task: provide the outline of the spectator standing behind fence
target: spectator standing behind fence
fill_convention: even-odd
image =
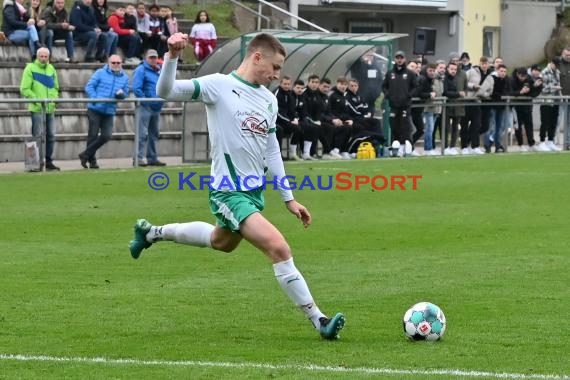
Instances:
[[[376,56],[375,49],[371,49],[365,53],[361,58],[354,63],[350,70],[351,76],[357,80],[359,84],[359,92],[368,106],[368,110],[373,117],[375,114],[375,105],[376,99],[380,96],[381,92],[383,75],[382,74],[382,70],[383,64],[380,59]]]
[[[136,29],[136,20],[126,17],[125,7],[120,6],[115,9],[113,14],[107,19],[110,26],[118,35],[119,40],[118,45],[126,53],[126,58],[125,63],[138,65],[140,61],[138,57],[141,53],[141,40]]]
[[[413,95],[418,97],[425,103],[425,107],[420,109],[422,112],[422,118],[425,119],[424,142],[424,155],[434,155],[432,148],[433,148],[433,140],[432,140],[435,122],[435,116],[437,112],[437,106],[431,105],[431,104],[435,98],[442,95],[443,91],[443,85],[439,89],[439,95],[436,90],[434,83],[437,65],[434,63],[430,63],[421,72],[417,80],[417,86]],[[421,139],[421,134],[416,137]]]
[[[390,108],[389,120],[392,131],[392,141],[399,141],[401,147],[409,145],[412,138],[410,127],[411,125],[409,119],[412,94],[414,92],[416,84],[416,74],[406,67],[406,59],[404,51],[397,51],[395,54],[395,63],[391,70],[387,72],[382,85],[382,90],[385,95],[385,99],[389,102]],[[403,155],[404,149],[398,154]],[[408,144],[404,143],[408,140]]]
[[[52,52],[53,44],[55,40],[61,39],[65,40],[65,43],[67,55],[65,62],[72,63],[78,62],[74,58],[74,50],[73,31],[75,27],[69,23],[68,14],[65,8],[65,0],[53,0],[53,2],[42,11],[41,19],[46,22],[45,26],[40,33],[40,40],[50,51],[50,55]]]
[[[537,150],[542,152],[551,151],[558,151],[561,149],[554,144],[554,140],[559,114],[559,102],[550,99],[540,106],[541,123],[540,128],[540,143],[537,147]],[[541,73],[543,84],[541,95],[548,96],[561,96],[560,72],[558,68],[561,61],[560,57],[554,57],[547,66]]]
[[[191,42],[194,47],[194,52],[197,59],[198,63],[204,60],[207,56],[213,52],[217,45],[217,37],[215,28],[210,19],[206,10],[200,10],[197,15],[190,34]]]
[[[503,134],[506,127],[506,121],[505,117],[506,109],[505,100],[502,99],[503,96],[508,96],[512,94],[510,82],[507,78],[507,68],[504,64],[499,64],[491,75],[493,82],[493,89],[491,95],[491,101],[495,104],[491,106],[490,119],[495,122],[493,128],[490,127],[485,137],[485,149],[487,153],[491,153],[491,145],[495,143],[495,153],[504,153],[505,149],[501,142]]]
[[[36,52],[40,47],[39,36],[35,27],[35,20],[30,17],[29,13],[23,5],[23,0],[3,0],[3,13],[2,30],[9,41],[17,45],[27,43],[28,45],[32,61],[36,59]]]
[[[27,99],[54,99],[58,98],[59,92],[59,86],[58,77],[55,68],[49,61],[50,53],[47,48],[40,48],[37,52],[37,57],[35,61],[26,65],[22,77],[20,87],[20,92],[23,97]],[[45,161],[46,171],[59,171],[60,169],[54,165],[52,157],[54,149],[55,137],[54,117],[55,103],[52,102],[45,105],[45,119],[42,110],[43,105],[40,103],[28,103],[28,109],[31,113],[32,123],[32,136],[38,138],[42,136],[43,132],[43,126],[45,121],[46,140]]]
[[[529,105],[514,105],[513,108],[517,116],[518,126],[515,130],[515,135],[520,152],[527,152],[530,150],[535,150],[534,129],[532,111],[533,107],[530,103]],[[528,75],[528,71],[526,67],[518,67],[513,72],[512,76],[509,78],[512,95],[516,97],[535,97],[539,95],[542,89],[542,82],[536,83],[532,77]],[[523,126],[526,134],[528,145],[524,145],[523,132]]]
[[[110,140],[112,133],[117,106],[117,102],[97,102],[95,103],[88,103],[87,112],[89,123],[86,150],[79,154],[79,158],[82,166],[87,169],[87,162],[91,169],[100,169],[96,159],[96,153],[98,149]],[[128,75],[122,70],[122,58],[118,55],[112,55],[108,60],[108,64],[95,72],[84,87],[89,99],[107,99],[112,98],[119,99],[123,99],[127,97],[129,92],[129,80]]]
[[[137,126],[139,135],[138,138],[138,162],[139,166],[165,166],[165,163],[159,161],[157,154],[157,144],[159,139],[160,123],[160,115],[163,105],[163,101],[154,101],[152,102],[142,102],[138,108],[138,117]],[[146,60],[134,70],[132,87],[134,95],[138,98],[157,98],[156,87],[162,66],[158,62],[158,52],[150,48],[146,54]],[[146,161],[143,159],[146,150]]]
[[[562,52],[562,58],[558,67],[560,74],[560,80],[562,88],[562,95],[566,96],[570,96],[570,47],[565,47]],[[570,103],[566,102],[562,104],[565,109],[565,118],[566,122],[564,127],[565,131],[565,138],[564,145],[566,150],[570,150]]]

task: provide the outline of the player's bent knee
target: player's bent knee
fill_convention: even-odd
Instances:
[[[268,253],[271,258],[276,262],[283,261],[290,259],[292,255],[291,254],[291,250],[287,242],[283,241],[273,245],[268,249]]]
[[[227,253],[229,253],[236,249],[241,239],[231,239],[223,238],[212,236],[212,241],[211,239],[212,247],[213,249]]]
[[[213,241],[212,244],[212,248],[219,251],[226,253],[231,253],[236,248],[238,244],[228,245],[230,244],[215,244]]]

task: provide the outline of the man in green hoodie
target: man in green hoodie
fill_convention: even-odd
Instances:
[[[32,63],[28,63],[25,68],[21,79],[20,92],[22,96],[28,99],[54,99],[58,98],[59,90],[59,84],[57,74],[53,65],[49,63],[50,53],[47,48],[39,48],[36,55],[37,57]],[[44,122],[46,135],[45,164],[46,171],[58,171],[61,169],[53,164],[52,156],[54,148],[55,137],[54,122],[55,103],[51,102],[49,103],[29,103],[28,108],[32,116],[32,136],[37,138],[41,136]],[[42,111],[42,107],[45,107],[45,119]]]

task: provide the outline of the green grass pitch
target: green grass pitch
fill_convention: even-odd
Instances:
[[[570,252],[570,156],[566,154],[535,154],[433,159],[393,159],[286,164],[289,175],[333,176],[340,171],[371,175],[422,175],[415,190],[374,191],[369,185],[357,191],[297,191],[295,195],[312,213],[314,225],[306,229],[284,208],[276,191],[267,191],[265,216],[279,227],[292,247],[297,267],[302,271],[320,308],[326,313],[344,312],[348,321],[339,341],[323,341],[279,288],[267,259],[245,241],[232,255],[165,242],[145,250],[139,260],[132,260],[127,249],[135,220],[143,216],[156,224],[196,220],[212,221],[205,191],[176,190],[177,172],[209,174],[207,167],[183,166],[163,170],[172,180],[166,191],[152,191],[147,184],[150,169],[0,175],[0,379],[158,379],[326,379],[411,378],[415,379],[498,378],[568,378],[570,374]],[[426,300],[441,306],[449,324],[442,342],[407,342],[402,330],[402,318],[409,305]]]

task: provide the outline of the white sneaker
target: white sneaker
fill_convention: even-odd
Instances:
[[[405,152],[405,150],[404,146],[400,146],[398,149],[397,154],[398,157],[403,157]]]
[[[457,155],[457,150],[456,152],[455,148],[445,148],[444,151],[444,155],[454,156]]]
[[[546,145],[549,151],[551,151],[558,152],[562,150],[562,149],[556,146],[553,141],[548,141]]]
[[[330,155],[325,153],[325,154],[322,155],[322,160],[329,160],[333,159]]]
[[[342,159],[342,157],[339,153],[338,149],[335,148],[329,152],[331,159]]]
[[[349,160],[351,159],[350,154],[347,152],[343,152],[339,155],[343,158],[341,159]]]
[[[520,147],[520,152],[529,152],[530,150],[529,146],[527,145],[523,145],[521,146]]]
[[[419,157],[423,155],[416,150],[413,150],[410,155],[413,157]]]
[[[410,155],[412,153],[413,149],[411,142],[408,140],[406,140],[404,146],[404,151],[405,155]]]
[[[464,155],[471,155],[472,153],[472,151],[470,147],[466,147],[461,150],[461,154]]]
[[[476,147],[471,150],[472,154],[477,155],[484,155],[485,153],[480,147]]]
[[[301,158],[296,154],[291,154],[289,158],[290,160],[297,161],[301,161]]]
[[[302,154],[302,160],[312,161],[313,160],[317,160],[317,159],[313,157],[308,154]]]
[[[350,157],[351,159],[355,159],[357,158],[357,154],[355,153],[350,153]]]
[[[136,65],[140,64],[141,61],[137,58],[135,57],[131,57],[133,58],[128,58],[125,60],[125,64],[131,64]]]
[[[547,147],[547,146],[546,142],[542,142],[536,146],[535,150],[539,152],[547,152],[551,150]]]
[[[434,149],[432,150],[428,150],[424,151],[424,155],[427,156],[436,156],[440,155],[438,150]]]

